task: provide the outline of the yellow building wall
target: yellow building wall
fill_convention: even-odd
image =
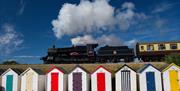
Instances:
[[[154,51],[158,51],[158,44],[153,44],[154,48]]]
[[[180,50],[180,43],[178,43],[177,46],[178,46],[178,50]]]
[[[170,44],[168,43],[165,44],[166,49],[164,50],[170,50]]]

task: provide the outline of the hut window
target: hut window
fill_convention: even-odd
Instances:
[[[170,44],[170,48],[173,49],[177,49],[177,44]]]
[[[165,49],[165,44],[159,44],[158,49],[161,50],[165,50],[166,48]]]
[[[148,45],[147,48],[148,51],[153,51],[154,50],[154,46],[152,45]]]

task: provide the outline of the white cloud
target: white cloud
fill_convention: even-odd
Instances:
[[[171,9],[174,4],[172,3],[161,3],[157,5],[152,11],[152,13],[160,13],[170,9],[170,7]]]
[[[122,45],[122,41],[114,35],[103,35],[99,37],[96,38],[91,35],[86,35],[82,36],[79,36],[75,38],[72,38],[71,41],[73,45],[83,45],[93,43],[99,43],[101,45],[115,45],[113,46],[118,45]]]
[[[133,3],[129,2],[125,2],[122,6],[121,10],[119,12],[116,16],[116,21],[117,19],[116,23],[117,21],[118,26],[120,29],[121,30],[128,30],[129,28],[130,27],[135,24],[136,24],[140,21],[146,19],[146,15],[143,13],[138,13],[134,11],[135,7],[135,5]]]
[[[21,34],[17,33],[14,29],[13,25],[7,24],[5,24],[1,26],[0,33],[0,55],[4,55],[9,54],[14,51],[17,50],[18,47],[23,43],[23,39],[21,38],[22,36]]]
[[[36,56],[26,55],[22,55],[20,56],[12,56],[15,58],[40,58],[42,56]]]
[[[17,13],[18,15],[22,15],[24,11],[26,5],[25,0],[20,0],[19,7],[20,5],[20,7]]]
[[[155,21],[155,25],[157,28],[161,28],[165,26],[166,22],[164,19],[158,19]]]
[[[69,4],[64,4],[62,8],[60,10],[58,17],[58,19],[52,21],[53,29],[54,32],[56,37],[59,38],[60,38],[64,35],[72,35],[84,33],[90,33],[94,31],[95,30],[99,30],[100,28],[104,28],[112,25],[114,20],[113,21],[114,12],[114,8],[108,4],[109,3],[105,0],[97,0],[93,2],[85,1],[81,1],[79,5]]]
[[[101,33],[101,35],[107,32],[108,31],[113,32],[110,30],[114,27],[118,26],[120,30],[128,30],[129,27],[146,17],[146,15],[142,13],[138,13],[134,11],[135,7],[135,5],[134,4],[130,2],[124,2],[126,3],[122,4],[122,8],[118,11],[120,12],[115,12],[115,8],[108,3],[108,0],[96,0],[92,2],[86,0],[82,0],[78,5],[73,4],[69,4],[67,3],[63,5],[59,12],[58,19],[56,19],[52,21],[53,29],[55,36],[60,39],[62,36],[67,35],[71,35],[75,36],[82,35],[93,35],[93,33]]]
[[[135,5],[131,2],[126,2],[122,5],[122,9],[134,9],[135,7]]]

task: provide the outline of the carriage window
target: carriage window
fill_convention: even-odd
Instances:
[[[177,44],[170,44],[170,48],[173,49],[177,49]]]
[[[144,50],[144,46],[141,46],[141,50]]]
[[[153,51],[154,50],[154,46],[152,45],[148,45],[147,48],[148,51]]]
[[[159,50],[165,50],[166,48],[165,49],[165,44],[159,44],[158,47]]]

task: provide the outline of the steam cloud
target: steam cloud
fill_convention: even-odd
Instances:
[[[67,3],[63,5],[59,12],[58,18],[52,21],[53,29],[55,35],[58,39],[63,38],[61,37],[65,35],[74,36],[78,36],[76,37],[71,39],[72,44],[76,45],[83,44],[92,43],[109,44],[118,45],[116,44],[121,44],[122,40],[121,42],[113,33],[113,28],[118,27],[119,30],[124,31],[128,30],[128,29],[131,25],[136,24],[139,19],[141,19],[146,18],[145,14],[141,13],[137,13],[133,10],[136,8],[134,4],[130,2],[126,2],[122,5],[120,9],[117,9],[109,4],[107,0],[96,0],[92,2],[86,0],[82,0],[78,5],[73,4],[69,4]],[[108,35],[104,33],[110,32],[110,34]],[[98,33],[99,37],[95,37]]]
[[[122,41],[118,39],[115,35],[102,35],[102,36],[97,38],[93,38],[93,36],[89,35],[84,35],[86,36],[81,36],[83,37],[79,36],[75,38],[72,38],[71,40],[72,44],[77,45],[81,45],[91,43],[99,43],[101,45],[110,44],[115,46],[118,45],[122,45],[121,41],[122,43]]]

